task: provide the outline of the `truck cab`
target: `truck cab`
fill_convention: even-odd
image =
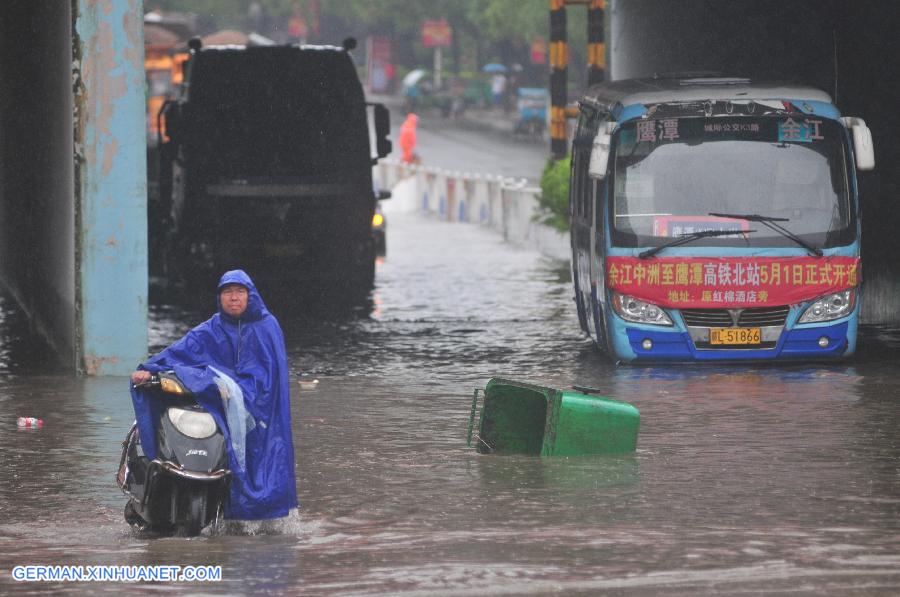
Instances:
[[[271,292],[314,288],[330,294],[365,294],[373,285],[375,261],[372,221],[378,199],[373,190],[371,167],[390,152],[388,111],[380,104],[367,104],[349,51],[356,45],[350,39],[342,46],[203,46],[193,39],[182,96],[164,106],[162,115],[167,141],[160,147],[166,180],[160,180],[161,199],[158,211],[159,231],[167,237],[168,255],[156,256],[184,281],[206,283],[228,269],[241,268],[251,273],[259,286]]]

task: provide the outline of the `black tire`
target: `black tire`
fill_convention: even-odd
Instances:
[[[192,493],[188,500],[187,506],[189,517],[188,521],[184,524],[180,525],[176,528],[176,535],[184,537],[191,537],[199,535],[205,523],[205,507],[206,497],[205,492]]]
[[[381,235],[376,236],[374,241],[375,247],[375,252],[376,256],[382,256],[382,257],[386,255],[386,238],[384,234],[379,234]]]
[[[139,530],[146,528],[147,524],[136,512],[133,505],[133,503],[130,499],[126,504],[124,510],[124,517],[126,522],[131,526]]]
[[[373,288],[375,277],[375,265],[376,255],[375,242],[374,238],[370,237],[361,248],[352,269],[353,274],[352,283],[359,288],[364,289],[366,294]]]
[[[579,324],[582,331],[587,334],[590,334],[587,316],[587,312],[582,299],[582,294],[576,286],[575,296],[574,300],[576,304],[576,307]]]

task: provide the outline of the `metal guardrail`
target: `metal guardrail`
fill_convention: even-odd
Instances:
[[[411,181],[405,192],[413,193],[417,211],[429,213],[443,221],[481,224],[496,230],[509,242],[532,245],[547,257],[558,260],[569,260],[571,255],[569,235],[544,226],[537,221],[539,188],[529,184],[527,180],[493,175],[466,173],[417,164],[407,164],[398,160],[387,159],[379,162],[372,171],[375,183],[379,189],[395,189],[401,181]],[[401,200],[395,195],[394,201]]]

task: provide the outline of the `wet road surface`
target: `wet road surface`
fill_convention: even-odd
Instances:
[[[436,111],[426,111],[418,118],[416,151],[423,166],[437,166],[446,170],[470,174],[487,174],[528,180],[530,184],[538,184],[541,174],[549,155],[549,140],[513,135],[511,118],[498,111],[481,110],[472,112],[458,121],[443,117]],[[406,117],[398,108],[391,111],[392,132],[395,148],[393,158],[399,159],[398,143],[400,126]]]
[[[120,592],[122,584],[15,583],[9,573],[14,566],[28,564],[129,564],[222,565],[221,583],[127,585],[128,590],[244,594],[623,594],[627,595],[764,594],[889,595],[900,593],[900,381],[900,330],[863,330],[860,356],[845,364],[782,367],[724,366],[618,367],[605,360],[578,332],[566,265],[543,260],[532,250],[505,245],[496,233],[476,226],[442,223],[414,214],[395,214],[388,225],[388,256],[379,266],[371,311],[344,318],[282,316],[292,369],[292,411],[297,452],[300,511],[282,522],[221,527],[194,539],[161,538],[133,533],[122,520],[124,499],[113,484],[120,442],[132,418],[126,378],[80,379],[57,375],[15,348],[22,318],[5,296],[0,309],[0,592],[58,589]],[[496,375],[559,387],[589,385],[640,408],[642,419],[637,453],[630,456],[550,459],[478,454],[464,445],[472,392]],[[158,305],[152,314],[151,345],[160,348],[209,315]],[[37,431],[16,430],[15,417],[43,417],[46,427]],[[319,378],[318,390],[301,390],[296,379]]]

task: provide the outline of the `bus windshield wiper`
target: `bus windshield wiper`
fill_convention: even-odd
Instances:
[[[710,212],[708,215],[712,216],[758,222],[789,239],[806,249],[815,256],[822,256],[823,252],[821,249],[812,245],[778,223],[790,221],[789,218],[779,218],[766,216],[755,214],[740,214],[718,213]]]
[[[755,230],[727,230],[717,229],[715,230],[704,230],[692,233],[683,234],[677,238],[661,245],[644,251],[638,254],[639,259],[646,259],[655,255],[666,248],[682,245],[696,240],[708,237],[727,236],[741,234],[743,235],[757,231]]]

